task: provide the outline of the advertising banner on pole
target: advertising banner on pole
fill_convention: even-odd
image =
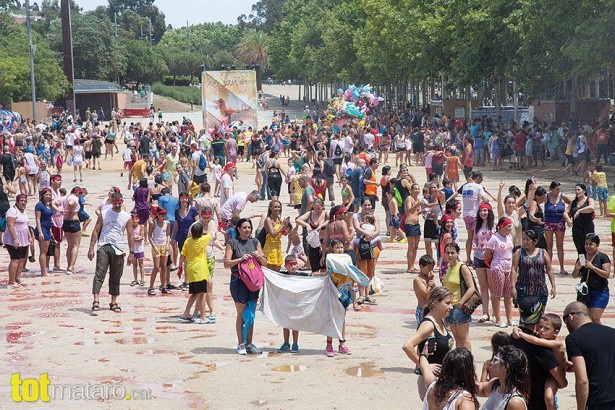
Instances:
[[[249,126],[256,130],[258,126],[256,72],[252,70],[228,70],[224,71],[203,71],[202,76],[203,121],[206,130],[217,125],[224,129],[235,125],[247,127]]]

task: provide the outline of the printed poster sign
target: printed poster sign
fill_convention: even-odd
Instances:
[[[258,126],[256,72],[252,70],[231,70],[229,71],[205,71],[202,75],[202,81],[203,117],[205,129],[213,128],[216,124],[224,128],[233,125],[250,126],[256,130]]]

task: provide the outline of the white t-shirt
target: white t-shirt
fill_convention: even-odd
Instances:
[[[375,139],[375,137],[374,135],[370,133],[366,133],[364,136],[364,142],[366,146],[370,149],[373,147]]]
[[[130,148],[126,148],[123,152],[123,159],[125,162],[129,162],[132,161],[132,151]]]
[[[347,135],[344,140],[344,149],[346,153],[352,153],[352,152],[354,145],[354,141],[351,135]]]
[[[230,198],[233,194],[233,180],[231,176],[227,173],[224,173],[221,178],[220,183],[220,205],[223,206]],[[227,197],[225,193],[225,188],[229,188],[229,196]]]
[[[39,168],[36,162],[34,154],[28,152],[23,155],[26,160],[27,164],[29,168],[29,173],[30,175],[39,173],[38,172]]]
[[[124,231],[128,222],[131,220],[131,215],[125,211],[116,212],[111,209],[106,209],[102,214],[103,222],[98,241],[98,248],[106,244],[110,244],[121,251],[124,251]]]
[[[203,170],[200,169],[199,166],[201,151],[196,151],[191,154],[191,160],[194,166],[194,175],[197,176],[201,176],[207,173],[207,167]]]
[[[220,209],[220,214],[221,218],[229,220],[233,217],[233,212],[236,210],[242,212],[247,202],[248,193],[244,192],[238,192],[230,197],[224,204]]]
[[[470,216],[475,217],[478,211],[478,208],[481,202],[481,199],[484,195],[484,191],[483,187],[479,184],[472,182],[464,184],[461,188],[462,193],[463,217]]]

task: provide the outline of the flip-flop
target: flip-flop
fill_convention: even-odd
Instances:
[[[484,315],[479,319],[478,320],[477,322],[480,323],[484,323],[489,321],[490,319],[490,315],[486,314]]]
[[[179,317],[178,315],[178,318],[186,322],[189,322],[192,323],[196,321],[192,318],[190,318],[184,317],[180,315]]]

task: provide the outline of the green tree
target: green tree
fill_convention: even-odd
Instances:
[[[252,5],[251,12],[247,17],[245,14],[240,15],[237,20],[240,28],[245,29],[256,29],[271,34],[275,27],[282,19],[283,15],[282,11],[283,7],[287,0],[261,0]]]
[[[25,25],[14,23],[12,17],[5,13],[0,13],[0,50],[2,50],[0,61],[0,101],[7,103],[15,101],[26,101],[30,99],[31,93],[28,44]],[[51,50],[44,39],[34,32],[33,39],[36,49],[34,56],[37,99],[55,100],[63,95],[68,87],[68,82],[61,68],[59,55]]]
[[[113,21],[117,12],[118,21],[118,25],[121,25],[125,32],[132,33],[126,37],[133,39],[142,38],[141,33],[143,33],[143,39],[149,41],[150,22],[151,22],[152,38],[154,44],[157,44],[162,38],[166,30],[165,15],[153,4],[155,0],[109,0],[109,6],[107,9],[109,21]],[[142,18],[135,18],[135,14]],[[124,15],[128,16],[126,19]]]
[[[124,78],[125,82],[136,82],[138,86],[143,83],[147,84],[151,84],[162,81],[164,77],[169,71],[162,56],[163,51],[158,46],[152,49],[144,42],[137,40],[126,40],[121,42],[126,49],[126,52],[129,57],[129,63],[126,70]]]

